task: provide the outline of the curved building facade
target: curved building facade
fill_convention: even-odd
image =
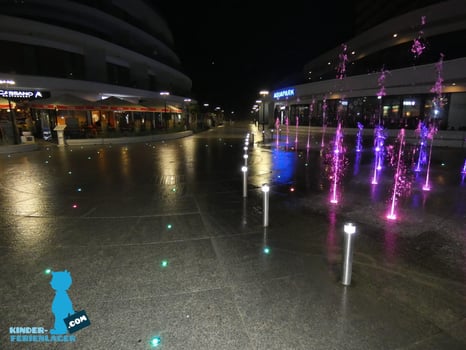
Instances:
[[[380,121],[387,128],[416,128],[420,121],[428,121],[445,130],[466,130],[466,48],[462,43],[466,34],[466,8],[462,0],[441,1],[441,2],[400,15],[363,32],[340,46],[312,60],[305,65],[302,82],[273,92],[274,120],[290,117],[289,123],[294,125],[297,117],[300,125],[307,124],[310,116],[311,125],[323,125],[335,126],[340,120],[344,126],[355,127],[361,122],[364,126],[374,126]]]
[[[22,119],[21,103],[41,98],[70,95],[90,101],[96,101],[111,96],[122,98],[133,103],[149,100],[183,108],[183,101],[191,94],[192,80],[182,72],[179,58],[173,50],[174,44],[172,35],[166,23],[147,1],[139,0],[130,1],[116,0],[101,1],[83,0],[65,0],[61,1],[47,0],[1,0],[0,5],[2,9],[0,17],[0,43],[2,50],[0,57],[0,82],[1,96],[10,103],[19,103],[20,108],[14,108],[18,118]],[[50,115],[52,125],[57,116]],[[3,108],[2,121],[7,117]],[[161,91],[170,93],[161,96]],[[1,106],[6,106],[5,100]]]

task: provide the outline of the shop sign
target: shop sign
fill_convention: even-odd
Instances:
[[[290,97],[295,95],[295,89],[293,88],[289,88],[280,90],[274,92],[273,97],[275,99],[279,99],[282,97]]]
[[[13,100],[16,99],[20,100],[21,99],[25,99],[32,100],[45,98],[50,97],[50,92],[48,91],[30,90],[1,90],[0,88],[0,97]]]

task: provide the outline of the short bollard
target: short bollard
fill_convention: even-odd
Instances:
[[[264,194],[263,201],[263,226],[266,227],[269,225],[269,192],[270,188],[268,184],[266,183],[262,185],[262,190]]]
[[[254,133],[251,133],[250,136],[251,142],[254,146]]]
[[[352,223],[344,224],[345,241],[344,252],[343,269],[342,284],[348,286],[351,284],[352,265],[353,255],[353,245],[354,241],[353,238],[356,231],[356,227]]]
[[[247,165],[248,159],[248,155],[246,152],[243,156],[244,160],[244,165],[247,166],[248,164]]]
[[[247,166],[243,166],[241,169],[241,170],[243,173],[243,197],[247,197],[247,174],[248,168]]]

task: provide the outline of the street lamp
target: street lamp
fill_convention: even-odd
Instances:
[[[8,103],[9,112],[12,129],[13,134],[14,144],[19,144],[19,138],[17,126],[16,122],[16,118],[13,107],[12,106],[10,98],[10,93],[8,90],[4,91],[3,90],[3,94],[6,99],[7,99]],[[0,80],[0,84],[5,86],[7,90],[8,86],[15,85],[15,81],[13,80]]]
[[[189,98],[185,98],[184,100],[186,107],[186,126],[188,129],[190,125],[189,114],[189,107],[191,101],[193,101]]]
[[[163,116],[163,121],[165,122],[169,122],[165,120],[166,118],[167,107],[166,100],[166,96],[169,96],[170,94],[170,93],[166,91],[163,91],[159,94],[163,97],[164,101],[164,108],[162,116]],[[168,128],[168,124],[166,127]]]
[[[264,133],[265,123],[265,99],[266,97],[269,93],[270,92],[266,90],[262,90],[258,93],[261,95],[262,99],[262,108],[263,112],[262,125],[262,130]]]

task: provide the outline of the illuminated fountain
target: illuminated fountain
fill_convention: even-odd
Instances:
[[[466,174],[466,158],[462,169],[462,174]]]
[[[362,141],[362,134],[364,127],[360,122],[357,123],[358,129],[358,131],[356,141],[356,152],[360,152],[363,150]]]
[[[429,177],[432,151],[433,140],[434,136],[437,131],[437,128],[431,125],[430,130],[427,136],[431,141],[430,142],[430,146],[428,162],[426,177],[425,183],[423,187],[423,190],[426,191],[430,191]]]
[[[288,116],[285,117],[286,131],[286,145],[290,144],[289,143],[289,120]]]
[[[377,125],[374,130],[374,167],[372,179],[372,184],[378,184],[378,173],[382,168],[384,153],[384,146],[385,134],[384,129],[381,125]]]
[[[279,144],[280,130],[280,121],[278,117],[277,116],[275,124],[276,132],[276,145],[278,148]]]
[[[326,98],[323,99],[322,111],[323,109],[322,120],[322,133],[321,148],[323,148],[325,144],[325,134],[327,125],[326,124],[326,113],[327,107]]]
[[[416,164],[415,171],[419,173],[422,169],[422,165],[425,165],[427,161],[426,147],[427,145],[427,137],[429,133],[429,129],[428,128],[424,123],[420,121],[417,128],[415,132],[419,135],[420,141],[418,157],[418,160]]]
[[[333,173],[332,180],[333,182],[331,188],[331,197],[330,202],[334,204],[338,203],[337,187],[342,169],[343,146],[342,141],[343,143],[343,136],[341,128],[341,123],[339,123],[336,131],[334,144],[333,155]]]
[[[390,220],[396,220],[397,216],[395,212],[397,199],[399,195],[401,183],[403,180],[403,175],[404,169],[402,162],[402,158],[403,150],[405,142],[405,130],[401,129],[398,136],[398,140],[399,144],[398,155],[396,163],[396,168],[394,178],[394,184],[392,196],[390,204],[390,208],[389,212],[386,217]]]
[[[299,120],[299,116],[296,116],[296,123],[295,138],[295,148],[297,148],[298,142],[298,134]]]
[[[411,51],[414,55],[415,58],[418,58],[424,51],[426,47],[425,43],[423,28],[426,22],[426,16],[421,16],[421,27],[418,33],[418,34],[417,38],[413,40],[413,45],[412,43]]]
[[[313,111],[315,101],[313,98],[311,105],[310,104],[309,115],[308,127],[307,142],[307,150],[309,150],[310,146],[310,139],[311,123],[311,119]]]

